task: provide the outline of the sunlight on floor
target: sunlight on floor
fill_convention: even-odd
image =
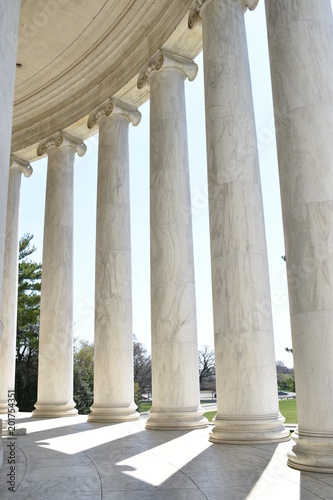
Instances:
[[[26,428],[29,434],[42,431],[72,426],[74,422],[77,425],[87,422],[87,415],[78,415],[74,417],[51,418],[45,419],[35,418],[31,418],[31,413],[20,412],[17,416],[16,425],[17,428]],[[73,420],[75,417],[75,421]]]
[[[246,498],[248,500],[270,500],[281,500],[281,498],[297,500],[301,498],[300,490],[301,476],[300,472],[286,467],[285,456],[282,455],[278,445],[268,464],[262,473],[262,474]],[[283,461],[281,461],[281,456],[283,457]]]
[[[73,455],[102,445],[142,431],[144,426],[139,427],[137,422],[133,425],[129,422],[123,423],[109,425],[88,430],[80,430],[78,426],[77,432],[67,434],[57,437],[45,439],[36,442],[37,445],[47,449],[71,455]]]
[[[160,486],[188,463],[212,445],[207,439],[203,439],[198,442],[194,442],[192,435],[193,431],[141,453],[115,464],[120,467],[124,467],[123,473],[153,486]]]

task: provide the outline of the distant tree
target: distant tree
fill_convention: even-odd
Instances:
[[[15,384],[16,398],[18,406],[21,411],[32,411],[37,400],[38,355],[39,324],[40,308],[41,270],[41,264],[28,260],[28,257],[35,252],[36,248],[30,244],[34,235],[24,234],[19,243],[18,295],[17,322],[16,361],[16,380]]]
[[[276,369],[277,373],[288,373],[289,370],[288,367],[285,366],[284,362],[277,360],[276,363]]]
[[[292,354],[293,354],[293,349],[291,348],[286,347],[285,350],[286,351]]]
[[[215,357],[214,350],[210,349],[207,345],[202,347],[202,349],[198,351],[199,369],[199,379],[200,387],[201,389],[205,380],[210,382],[214,381],[215,386]],[[211,383],[208,385],[212,385]]]
[[[141,412],[140,411],[141,407],[141,401],[140,399],[141,395],[141,391],[138,383],[135,382],[134,385],[134,401],[137,406],[137,411]]]
[[[291,392],[295,392],[295,385],[294,372],[293,368],[287,368],[283,362],[278,360],[276,363],[277,378],[278,388],[279,389]]]
[[[279,383],[279,385],[278,383],[279,389],[291,392],[295,392],[295,381],[293,376],[287,376],[283,378],[282,378]]]
[[[151,387],[152,376],[151,375],[151,358],[143,344],[138,341],[135,335],[133,337],[133,352],[134,374],[134,383],[138,384],[140,391],[140,396],[143,391]]]
[[[90,414],[90,408],[93,402],[94,378],[94,346],[84,339],[79,341],[75,340],[74,345],[74,393],[73,398],[76,404],[76,408],[80,414]]]

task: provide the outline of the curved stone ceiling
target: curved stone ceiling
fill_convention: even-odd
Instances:
[[[140,70],[159,48],[163,46],[193,58],[198,52],[200,43],[197,34],[186,30],[186,20],[193,0],[49,0],[21,0],[20,29],[19,33],[16,78],[12,144],[12,152],[22,151],[24,157],[31,159],[37,155],[31,151],[40,140],[60,130],[73,130],[86,138],[91,134],[86,127],[86,118],[89,112],[109,97],[117,96],[137,106],[145,101],[149,95],[135,90],[135,78]]]

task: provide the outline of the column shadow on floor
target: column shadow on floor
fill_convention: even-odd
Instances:
[[[291,500],[327,498],[333,498],[333,478],[323,478],[321,474],[302,474],[287,467],[287,451],[289,444],[235,445],[212,444],[208,440],[208,429],[192,431],[148,431],[144,429],[144,421],[122,424],[101,424],[74,421],[65,426],[38,431],[17,438],[19,450],[17,468],[26,469],[23,479],[15,494],[8,494],[5,485],[0,491],[1,500],[17,500],[33,498],[38,500],[95,499],[129,500],[156,499],[230,500],[287,498]],[[4,467],[0,474],[0,484],[4,484],[7,464],[5,455]],[[52,419],[56,426],[61,422]]]

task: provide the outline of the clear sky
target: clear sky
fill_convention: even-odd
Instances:
[[[246,21],[260,161],[272,299],[276,358],[283,361],[287,366],[293,366],[292,355],[285,352],[285,347],[291,347],[290,325],[285,263],[281,258],[284,253],[284,248],[273,113],[264,4],[262,0],[255,11],[245,13]],[[195,60],[199,66],[199,72],[195,82],[186,82],[186,95],[192,203],[198,334],[198,345],[214,345],[213,332],[207,186],[203,75],[202,54]],[[141,123],[136,127],[130,126],[130,166],[131,212],[133,292],[133,332],[150,352],[150,280],[149,207],[149,101],[140,108],[142,115]],[[96,207],[98,135],[86,141],[88,149],[83,159],[76,157],[75,170],[74,303],[74,336],[93,341],[94,328],[95,221]],[[43,159],[33,163],[34,173],[28,180],[22,176],[20,224],[20,235],[27,233],[34,234],[34,243],[37,249],[33,259],[42,261],[43,231],[47,160]]]

